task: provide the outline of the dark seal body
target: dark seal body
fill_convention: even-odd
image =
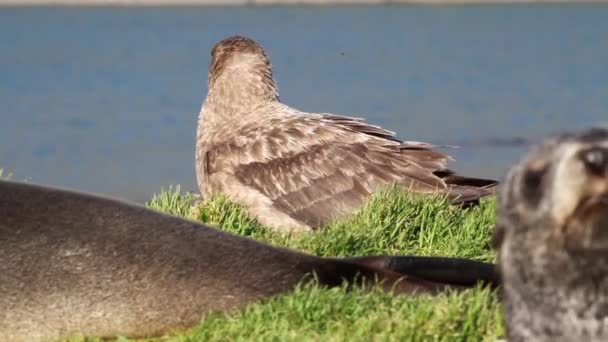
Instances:
[[[339,285],[344,280],[354,284],[359,279],[381,279],[387,289],[393,287],[398,293],[436,292],[451,284],[457,287],[470,285],[486,276],[493,277],[490,265],[481,265],[468,280],[461,276],[480,265],[463,262],[460,267],[446,266],[451,270],[444,276],[430,273],[426,277],[424,264],[407,257],[384,258],[378,257],[347,259],[321,258],[285,249],[277,248],[202,225],[115,200],[63,190],[31,185],[0,181],[0,341],[48,341],[73,335],[98,336],[154,336],[193,326],[210,310],[228,310],[259,299],[286,292],[314,272],[322,285]],[[407,270],[431,280],[447,279],[449,284],[407,277]]]
[[[519,164],[512,168],[500,192],[498,219],[495,235],[495,243],[498,249],[500,269],[504,294],[505,317],[509,341],[608,341],[608,129],[595,128],[574,134],[565,134],[547,139],[527,155]]]

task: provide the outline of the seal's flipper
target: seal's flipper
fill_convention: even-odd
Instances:
[[[355,263],[381,270],[385,270],[401,274],[405,276],[417,278],[423,280],[451,285],[470,287],[479,284],[488,285],[493,288],[500,286],[500,278],[495,264],[482,262],[461,258],[437,257],[413,256],[372,256],[370,257],[361,257],[349,258],[348,260]]]

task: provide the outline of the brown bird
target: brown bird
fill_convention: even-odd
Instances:
[[[472,203],[492,193],[497,181],[462,177],[446,168],[448,155],[432,150],[432,144],[417,142],[403,142],[396,139],[393,132],[366,123],[361,119],[327,113],[305,113],[281,103],[272,72],[271,62],[261,46],[249,38],[234,36],[225,39],[214,45],[208,79],[208,92],[199,116],[196,146],[196,168],[198,187],[204,197],[217,193],[224,193],[232,200],[244,204],[252,215],[265,225],[277,230],[309,230],[320,226],[335,218],[348,214],[357,209],[370,194],[381,187],[397,184],[410,191],[421,193],[439,193],[447,195],[453,204]]]

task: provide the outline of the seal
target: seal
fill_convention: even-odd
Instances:
[[[361,119],[326,113],[305,113],[281,103],[270,60],[260,45],[250,38],[235,36],[219,41],[213,48],[208,78],[208,93],[199,113],[195,158],[198,187],[204,198],[218,192],[227,195],[231,200],[244,204],[252,215],[264,225],[277,230],[309,230],[317,228],[331,220],[351,213],[362,205],[363,201],[378,188],[396,184],[412,192],[446,194],[453,204],[475,204],[481,197],[493,194],[496,181],[459,176],[445,166],[450,156],[433,150],[433,145],[422,142],[397,140],[391,131],[366,123]]]
[[[322,286],[377,284],[383,288],[400,294],[436,293],[448,288],[461,289],[481,283],[494,287],[499,286],[494,265],[459,259],[433,257],[419,258],[411,256],[379,256],[344,258],[324,258],[264,244],[251,239],[231,234],[191,221],[167,215],[141,206],[89,194],[29,184],[0,181],[0,341],[47,341],[77,335],[104,337],[122,336],[135,337],[151,337],[194,326],[209,311],[230,310],[254,301],[290,291],[299,283],[315,277]]]
[[[499,194],[498,216],[494,236],[502,281],[508,341],[608,341],[608,129],[602,126],[577,132],[551,136],[531,151],[515,166],[511,169]]]

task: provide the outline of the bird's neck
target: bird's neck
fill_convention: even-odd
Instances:
[[[239,128],[262,119],[258,116],[265,114],[254,109],[263,105],[279,101],[278,91],[273,79],[271,69],[261,69],[255,72],[227,68],[221,75],[209,80],[209,89],[207,97],[204,102],[198,119],[197,140],[197,148],[203,150],[212,142],[220,141],[228,138],[231,132],[236,132]]]
[[[279,101],[279,96],[277,88],[272,76],[272,72],[270,68],[263,67],[246,69],[242,67],[235,66],[225,68],[220,75],[209,80],[209,88],[208,95],[203,106],[203,111],[205,116],[204,120],[209,124],[214,126],[221,125],[226,122],[235,123],[243,120],[247,120],[246,116],[256,107],[266,103]]]

